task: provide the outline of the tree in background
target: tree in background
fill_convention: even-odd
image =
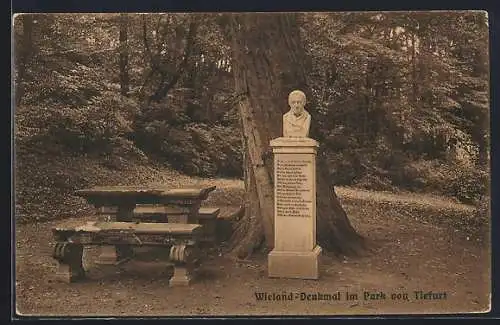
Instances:
[[[120,32],[119,36],[120,46],[120,58],[119,62],[120,70],[120,86],[122,96],[127,96],[129,91],[129,83],[128,60],[129,53],[128,42],[128,15],[123,12],[120,16]]]
[[[33,41],[32,37],[33,33],[33,15],[19,15],[17,19],[22,21],[22,36],[18,36],[21,38],[20,45],[16,50],[16,54],[15,56],[18,69],[16,78],[15,101],[16,105],[18,105],[23,95],[23,89],[22,85],[26,82],[25,78],[26,70],[30,60],[33,55]]]
[[[328,143],[330,164],[337,184],[353,184],[374,189],[390,190],[395,187],[413,190],[435,191],[450,194],[468,202],[480,197],[479,193],[485,193],[483,185],[486,181],[484,164],[487,160],[489,108],[488,96],[487,17],[483,12],[443,12],[394,13],[361,12],[357,13],[317,13],[304,15],[303,33],[308,55],[312,58],[311,78],[313,91],[318,95],[318,105],[324,121],[322,128]],[[475,187],[468,179],[482,179]]]

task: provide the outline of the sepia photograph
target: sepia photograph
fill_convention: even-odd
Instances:
[[[488,15],[486,11],[448,11],[231,12],[99,13],[16,13],[12,19],[12,85],[14,210],[13,215],[13,302],[17,316],[60,317],[167,317],[437,315],[488,313],[491,309],[490,117],[490,54]]]

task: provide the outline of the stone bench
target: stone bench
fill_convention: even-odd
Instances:
[[[52,229],[56,243],[53,256],[59,262],[57,274],[58,279],[69,283],[77,281],[85,277],[85,272],[82,265],[83,249],[84,245],[114,245],[118,248],[136,246],[142,247],[147,246],[156,246],[165,247],[166,253],[174,266],[174,273],[169,282],[169,286],[182,285],[187,285],[191,282],[195,269],[199,264],[200,255],[198,242],[203,235],[203,226],[199,224],[159,223],[108,222],[98,221],[83,223],[66,223],[59,225]]]
[[[133,219],[142,221],[151,222],[186,223],[187,215],[187,210],[185,209],[172,207],[166,207],[159,205],[137,205],[133,212]],[[212,243],[217,241],[216,231],[220,210],[219,208],[201,207],[198,211],[198,223],[204,226],[204,236],[199,240],[205,243]],[[116,214],[116,208],[102,207],[98,211],[98,215],[112,215]]]

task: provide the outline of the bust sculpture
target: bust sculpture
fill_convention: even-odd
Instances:
[[[306,96],[302,91],[298,90],[293,90],[289,95],[288,99],[288,103],[290,107],[289,111],[283,115],[283,137],[308,137],[310,126],[311,116],[304,108],[306,101]]]

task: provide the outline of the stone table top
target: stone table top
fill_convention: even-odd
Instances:
[[[131,205],[140,204],[157,204],[168,203],[169,200],[192,200],[197,201],[206,199],[209,193],[215,190],[216,186],[202,187],[174,188],[162,187],[133,186],[98,186],[93,188],[78,190],[74,194],[85,198],[91,203],[101,205],[109,205],[113,206],[126,203]]]

